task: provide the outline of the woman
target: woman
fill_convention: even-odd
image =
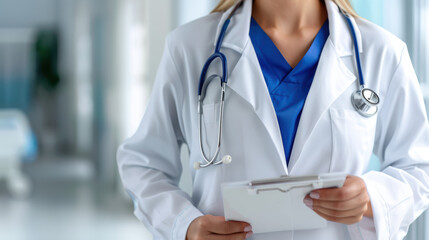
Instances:
[[[189,168],[201,161],[198,121],[198,80],[205,61],[212,54],[224,23],[236,5],[234,1],[222,0],[212,14],[180,27],[169,35],[151,99],[141,125],[134,136],[124,142],[118,150],[118,165],[124,185],[136,201],[135,215],[152,231],[156,239],[402,239],[406,234],[409,224],[425,210],[429,203],[429,129],[419,86],[404,43],[384,30],[367,21],[356,16],[347,0],[253,0],[245,0],[235,9],[221,45],[221,52],[227,57],[229,78],[226,89],[223,126],[219,159],[230,154],[233,162],[192,171],[193,183],[192,198],[178,188],[182,168],[179,157],[179,146],[186,142],[190,153]],[[327,228],[320,229],[253,234],[249,223],[225,221],[220,188],[221,183],[275,177],[282,175],[308,175],[329,172],[345,172],[349,174],[342,188],[314,190],[302,200],[320,216],[328,220]],[[351,23],[356,32],[356,41],[360,54],[366,87],[374,90],[379,96],[378,112],[371,117],[364,117],[355,110],[349,97],[359,88],[359,77],[355,62],[353,38],[346,19],[339,9],[351,15]],[[208,156],[213,156],[216,150],[217,123],[220,85],[209,83],[203,105],[202,144]],[[382,172],[366,172],[372,152],[382,160]],[[221,72],[220,63],[216,62],[210,67],[208,76]]]

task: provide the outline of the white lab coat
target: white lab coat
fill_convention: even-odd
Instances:
[[[361,53],[362,65],[367,86],[375,90],[381,98],[378,115],[370,118],[363,117],[354,110],[350,100],[352,93],[358,88],[357,74],[350,31],[344,18],[331,0],[326,0],[329,19],[330,35],[324,47],[314,79],[303,109],[290,160],[287,166],[276,114],[249,36],[252,1],[247,0],[234,15],[222,45],[222,52],[228,57],[229,79],[226,94],[224,124],[220,157],[228,154],[232,156],[232,163],[198,170],[193,170],[193,162],[202,161],[198,139],[197,88],[201,69],[208,56],[212,54],[221,27],[231,9],[225,13],[214,13],[178,28],[169,35],[151,99],[141,124],[136,133],[122,144],[118,151],[118,162],[120,174],[125,187],[136,200],[135,215],[152,231],[155,239],[184,239],[189,225],[195,218],[204,214],[223,215],[223,209],[220,185],[225,182],[274,177],[286,174],[301,175],[342,171],[362,177],[366,184],[375,218],[364,218],[361,222],[351,225],[328,222],[328,227],[323,229],[256,234],[251,239],[342,239],[400,239],[404,237],[411,222],[429,205],[429,129],[422,96],[405,44],[397,38],[374,24],[360,18],[353,20]],[[209,84],[204,109],[203,133],[213,137],[203,140],[204,149],[212,154],[216,146],[219,84]],[[190,153],[189,163],[186,167],[191,169],[193,184],[192,198],[177,186],[182,170],[179,154],[180,143],[186,143]],[[372,152],[382,160],[382,172],[366,172]]]

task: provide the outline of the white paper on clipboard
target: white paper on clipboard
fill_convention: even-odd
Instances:
[[[281,231],[322,228],[327,226],[326,220],[319,216],[312,210],[306,206],[303,202],[304,197],[314,189],[336,187],[342,187],[346,178],[347,174],[341,173],[330,173],[313,176],[287,177],[282,177],[274,179],[265,179],[247,182],[224,183],[222,187],[224,210],[226,220],[244,221],[250,223],[254,233],[259,233]]]

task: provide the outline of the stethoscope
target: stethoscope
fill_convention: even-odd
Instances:
[[[223,156],[220,160],[215,161],[219,154],[221,145],[222,130],[225,93],[226,86],[228,79],[227,60],[224,54],[220,50],[226,31],[230,23],[231,18],[235,12],[241,5],[244,2],[242,1],[236,5],[225,21],[223,25],[217,41],[214,53],[207,60],[204,65],[200,76],[198,90],[198,122],[200,149],[205,163],[195,162],[194,166],[195,169],[205,168],[211,165],[230,164],[233,158],[229,155]],[[211,158],[205,153],[202,142],[202,117],[203,111],[202,106],[208,83],[214,80],[219,80],[221,85],[220,104],[220,111],[218,127],[217,147],[214,154]],[[377,113],[380,100],[378,95],[371,89],[365,87],[361,64],[356,34],[349,15],[340,9],[341,13],[346,19],[352,34],[353,40],[353,44],[355,52],[356,64],[359,76],[359,88],[351,95],[351,102],[356,111],[361,115],[365,117],[372,117]],[[216,59],[220,59],[222,68],[222,74],[221,76],[214,74],[206,79],[206,77],[210,64]]]

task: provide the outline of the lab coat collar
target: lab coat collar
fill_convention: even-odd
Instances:
[[[231,21],[228,28],[222,43],[222,47],[230,48],[240,53],[242,53],[248,41],[250,41],[249,33],[251,16],[252,12],[252,0],[244,0],[243,6],[236,10],[235,14],[231,17]],[[217,30],[214,46],[216,46],[217,41],[221,31],[224,23],[233,10],[234,6],[224,12],[219,23]],[[237,4],[241,4],[240,0]]]
[[[231,18],[231,22],[228,28],[222,44],[222,47],[233,49],[239,53],[242,53],[248,41],[250,41],[249,33],[252,10],[252,0],[244,0],[243,6],[238,9]],[[325,0],[328,14],[330,37],[339,57],[353,55],[353,42],[352,35],[346,20],[340,11],[338,6],[331,0]],[[234,8],[233,6],[223,13],[217,29],[215,45],[222,28],[223,24]],[[360,52],[363,52],[361,33],[356,23],[355,19],[351,16],[351,21],[354,27],[356,34]],[[240,0],[239,2],[236,4],[240,4]]]
[[[348,25],[347,21],[340,11],[339,7],[331,0],[324,0],[327,8],[329,24],[330,36],[332,42],[335,47],[337,54],[341,57],[346,56],[353,55],[354,50],[352,34],[351,30]],[[362,42],[361,33],[358,27],[354,18],[350,17],[353,27],[355,31],[358,44],[359,48],[359,52],[363,52],[362,46]]]

